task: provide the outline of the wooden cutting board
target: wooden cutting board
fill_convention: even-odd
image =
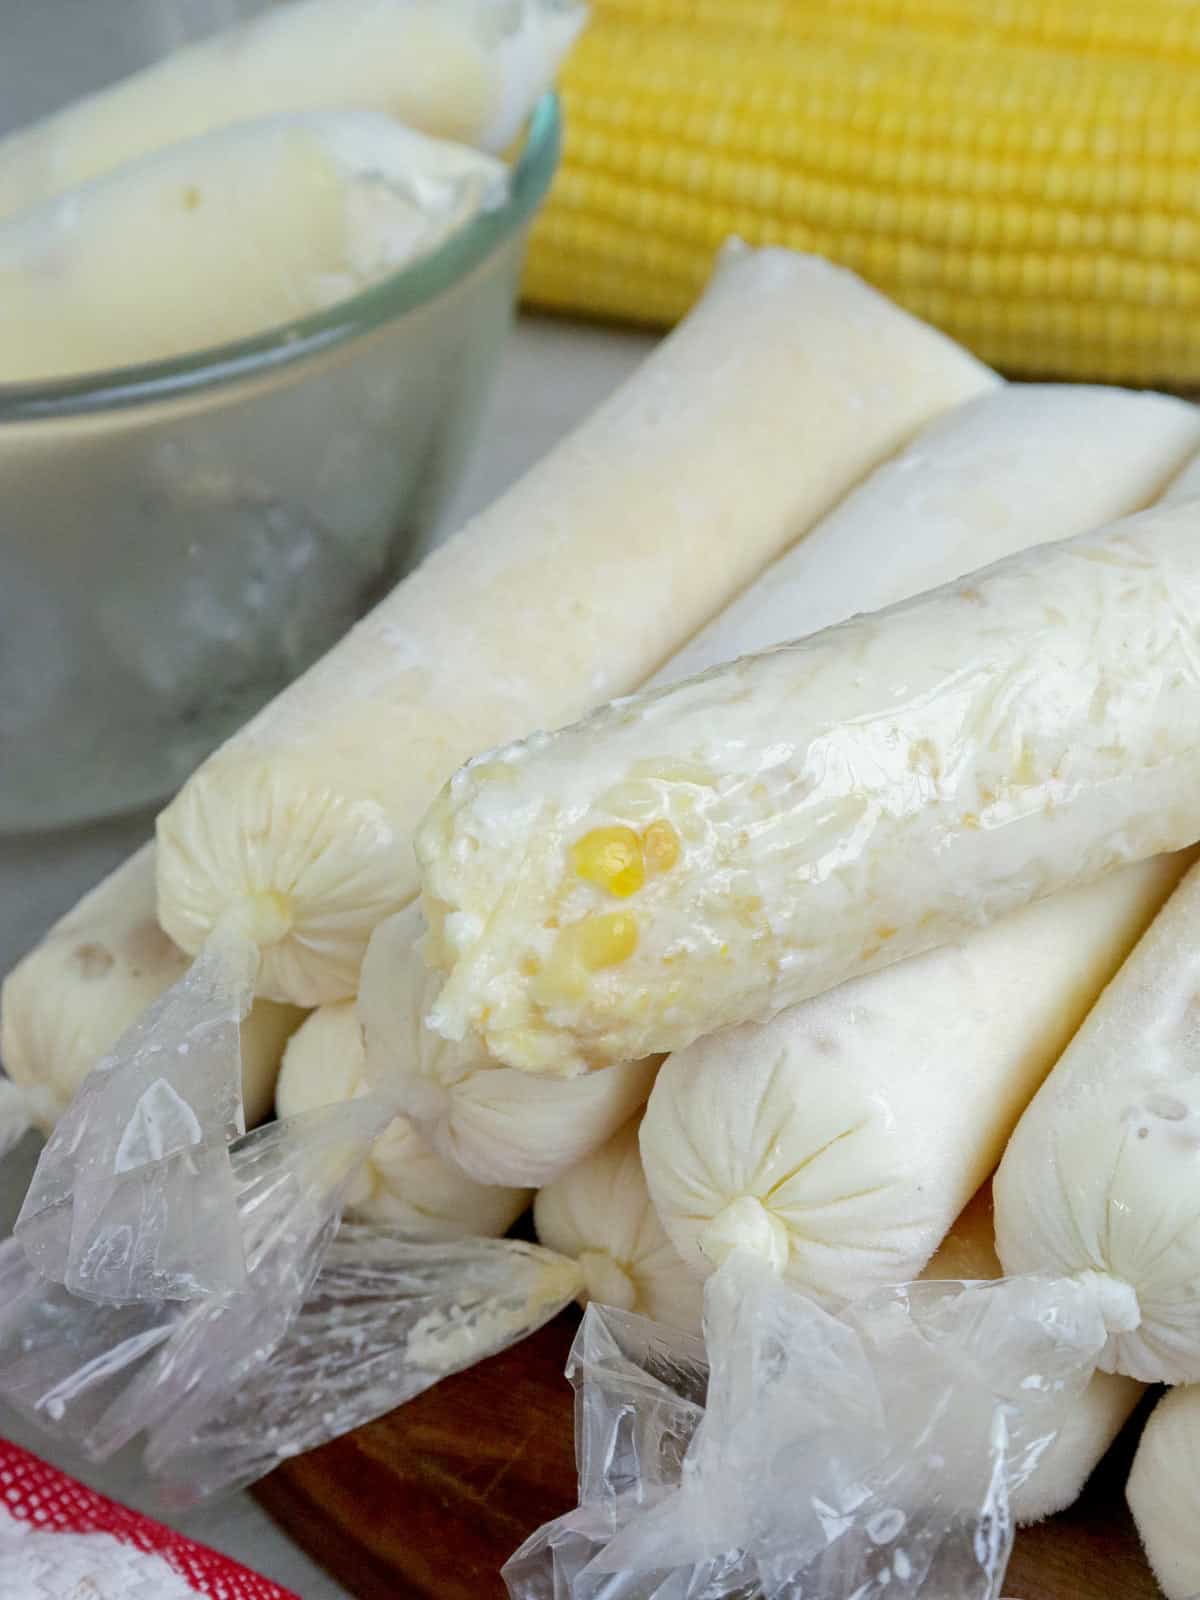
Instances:
[[[562,1374],[578,1317],[568,1312],[535,1336],[480,1366],[447,1380],[386,1417],[283,1466],[256,1487],[257,1497],[284,1529],[359,1600],[498,1600],[506,1593],[498,1575],[501,1564],[534,1528],[575,1503],[572,1393]],[[1005,1591],[1020,1600],[1157,1600],[1159,1592],[1145,1563],[1123,1498],[1123,1487],[1143,1413],[1137,1414],[1079,1501],[1068,1513],[1019,1534]]]

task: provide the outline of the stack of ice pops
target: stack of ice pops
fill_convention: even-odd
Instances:
[[[585,20],[578,0],[284,0],[233,28],[210,35],[0,140],[0,383],[32,383],[157,361],[265,334],[346,300],[436,250],[480,212],[501,207],[509,195],[506,156]]]
[[[13,1239],[0,1248],[0,1393],[99,1457],[138,1436],[163,1491],[190,1496],[252,1477],[531,1331],[575,1295],[607,1306],[584,1321],[585,1438],[580,1510],[535,1537],[508,1570],[513,1595],[998,1596],[1014,1517],[1035,1520],[1070,1503],[1149,1383],[1200,1383],[1200,878],[1187,875],[1200,814],[1200,411],[1177,399],[1107,388],[1011,386],[846,273],[808,256],[731,247],[693,313],[593,417],[414,572],[329,655],[203,765],[159,818],[157,839],[62,921],[6,981],[1,1012],[11,1107],[50,1133]],[[1130,1490],[1142,1537],[1171,1600],[1200,1591],[1198,1408],[1185,1386],[1151,1417]],[[540,1247],[502,1238],[532,1196]],[[704,1365],[709,1404],[664,1381]],[[281,1056],[273,1121],[244,1132],[263,1113]]]

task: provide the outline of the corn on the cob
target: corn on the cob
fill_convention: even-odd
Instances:
[[[148,156],[89,186],[0,224],[0,382],[31,382],[155,361],[266,332],[352,295],[435,248],[479,211],[502,203],[508,184],[503,163],[467,147],[429,138],[378,115],[354,112],[301,116],[246,124]]]
[[[1192,176],[1200,142],[1200,21],[1180,0],[1153,0],[1146,6],[988,8],[967,0],[910,7],[863,0],[833,7],[811,0],[691,6],[648,0],[595,0],[593,20],[563,71],[567,131],[563,170],[533,232],[524,289],[538,305],[666,323],[688,307],[720,242],[729,235],[819,252],[848,265],[1002,369],[1019,373],[1185,384],[1200,380],[1200,206]]]
[[[1169,1392],[1157,1403],[1143,1431],[1127,1484],[1127,1499],[1145,1551],[1165,1600],[1193,1600],[1200,1591],[1200,1531],[1196,1513],[1200,1495],[1200,1388],[1185,1385]]]
[[[373,1143],[370,1157],[355,1174],[346,1195],[346,1206],[361,1218],[409,1229],[434,1237],[497,1236],[504,1234],[532,1198],[529,1189],[480,1185],[441,1159],[425,1142],[408,1119],[398,1116]],[[353,1002],[326,1005],[311,1014],[291,1040],[286,1051],[276,1093],[276,1109],[283,1118],[356,1098],[367,1092],[364,1040]]]
[[[617,702],[570,728],[475,758],[447,786],[418,831],[433,961],[447,976],[430,1021],[450,1038],[473,1029],[506,1064],[563,1074],[677,1048],[730,1023],[765,1019],[800,1000],[939,944],[1042,897],[1200,837],[1200,684],[1195,617],[1200,616],[1200,506],[1191,501],[1017,556],[932,594],[648,695]],[[571,854],[599,828],[627,827],[641,838],[652,823],[669,823],[680,843],[679,860],[625,899],[578,875]]]
[[[609,1142],[539,1192],[533,1205],[537,1236],[545,1246],[577,1261],[583,1276],[580,1303],[593,1299],[694,1333],[700,1326],[704,1285],[683,1263],[662,1229],[647,1192],[638,1150],[636,1119],[613,1136]]]
[[[298,111],[356,109],[381,112],[433,134],[499,150],[507,146],[583,22],[583,7],[544,0],[427,3],[413,0],[295,0],[166,57],[154,65],[0,141],[0,216],[34,205],[156,150],[236,124]]]
[[[163,934],[156,920],[153,846],[146,847],[85,896],[7,976],[0,991],[0,1060],[13,1081],[27,1088],[48,1090],[47,1114],[40,1119],[47,1130],[66,1107],[87,1074],[142,1012],[188,969],[189,959]],[[242,1025],[243,1101],[247,1126],[253,1126],[270,1111],[283,1046],[304,1015],[292,1007],[259,1000]]]
[[[1088,1478],[1137,1404],[1144,1387],[1130,1378],[1096,1372],[1028,1479],[1010,1494],[1010,1509],[1015,1522],[1026,1525],[1051,1516],[1074,1503]],[[990,1186],[985,1185],[963,1212],[922,1275],[924,1279],[963,1280],[993,1279],[1003,1276],[994,1241],[994,1223]]]
[[[633,687],[864,473],[932,417],[995,381],[984,368],[841,272],[784,251],[732,255],[693,316],[615,396],[481,516],[442,547],[336,648],[201,767],[159,819],[158,886],[161,925],[186,949],[197,951],[223,915],[240,910],[262,955],[258,992],[308,1005],[351,996],[371,929],[414,897],[418,885],[410,835],[423,810],[457,764],[489,743],[567,720],[609,695]]]
[[[1200,1192],[1195,1177],[1200,1118],[1196,1017],[1200,915],[1200,867],[1192,869],[1105,992],[1018,1123],[994,1182],[997,1247],[1005,1271],[1077,1275],[1097,1285],[1108,1303],[1110,1336],[1100,1366],[1150,1382],[1200,1382]]]
[[[552,1182],[604,1143],[643,1106],[657,1069],[658,1059],[616,1065],[608,1072],[548,1082],[497,1064],[476,1047],[446,1041],[422,1025],[436,982],[422,959],[420,909],[414,904],[375,929],[364,962],[358,1007],[367,1040],[366,1073],[376,1092],[392,1100],[439,1156],[481,1183],[539,1187]]]

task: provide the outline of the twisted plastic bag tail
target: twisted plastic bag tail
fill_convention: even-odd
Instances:
[[[572,1353],[580,1475],[580,1506],[533,1534],[503,1569],[512,1600],[945,1600],[998,1600],[1014,1533],[1007,1497],[1032,1471],[1093,1372],[1106,1333],[1100,1310],[1085,1288],[1068,1281],[1031,1278],[972,1284],[921,1283],[899,1287],[832,1314],[783,1281],[758,1259],[735,1251],[707,1283],[704,1352],[672,1331],[602,1307],[590,1307]]]

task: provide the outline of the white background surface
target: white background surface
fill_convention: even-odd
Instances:
[[[490,499],[538,457],[633,369],[653,342],[647,337],[525,318],[510,338],[493,393],[488,418],[470,471],[442,526],[447,532]],[[0,974],[87,889],[149,836],[153,818],[146,816],[48,836],[0,839]],[[244,1494],[178,1521],[180,1527],[289,1587],[305,1600],[345,1600],[345,1592],[310,1563],[277,1529],[250,1498]],[[28,1172],[32,1141],[27,1141],[0,1173],[0,1228],[7,1229]],[[46,1455],[46,1445],[30,1430],[0,1410],[0,1432]],[[110,1473],[88,1474],[98,1487],[119,1495],[120,1481]]]

